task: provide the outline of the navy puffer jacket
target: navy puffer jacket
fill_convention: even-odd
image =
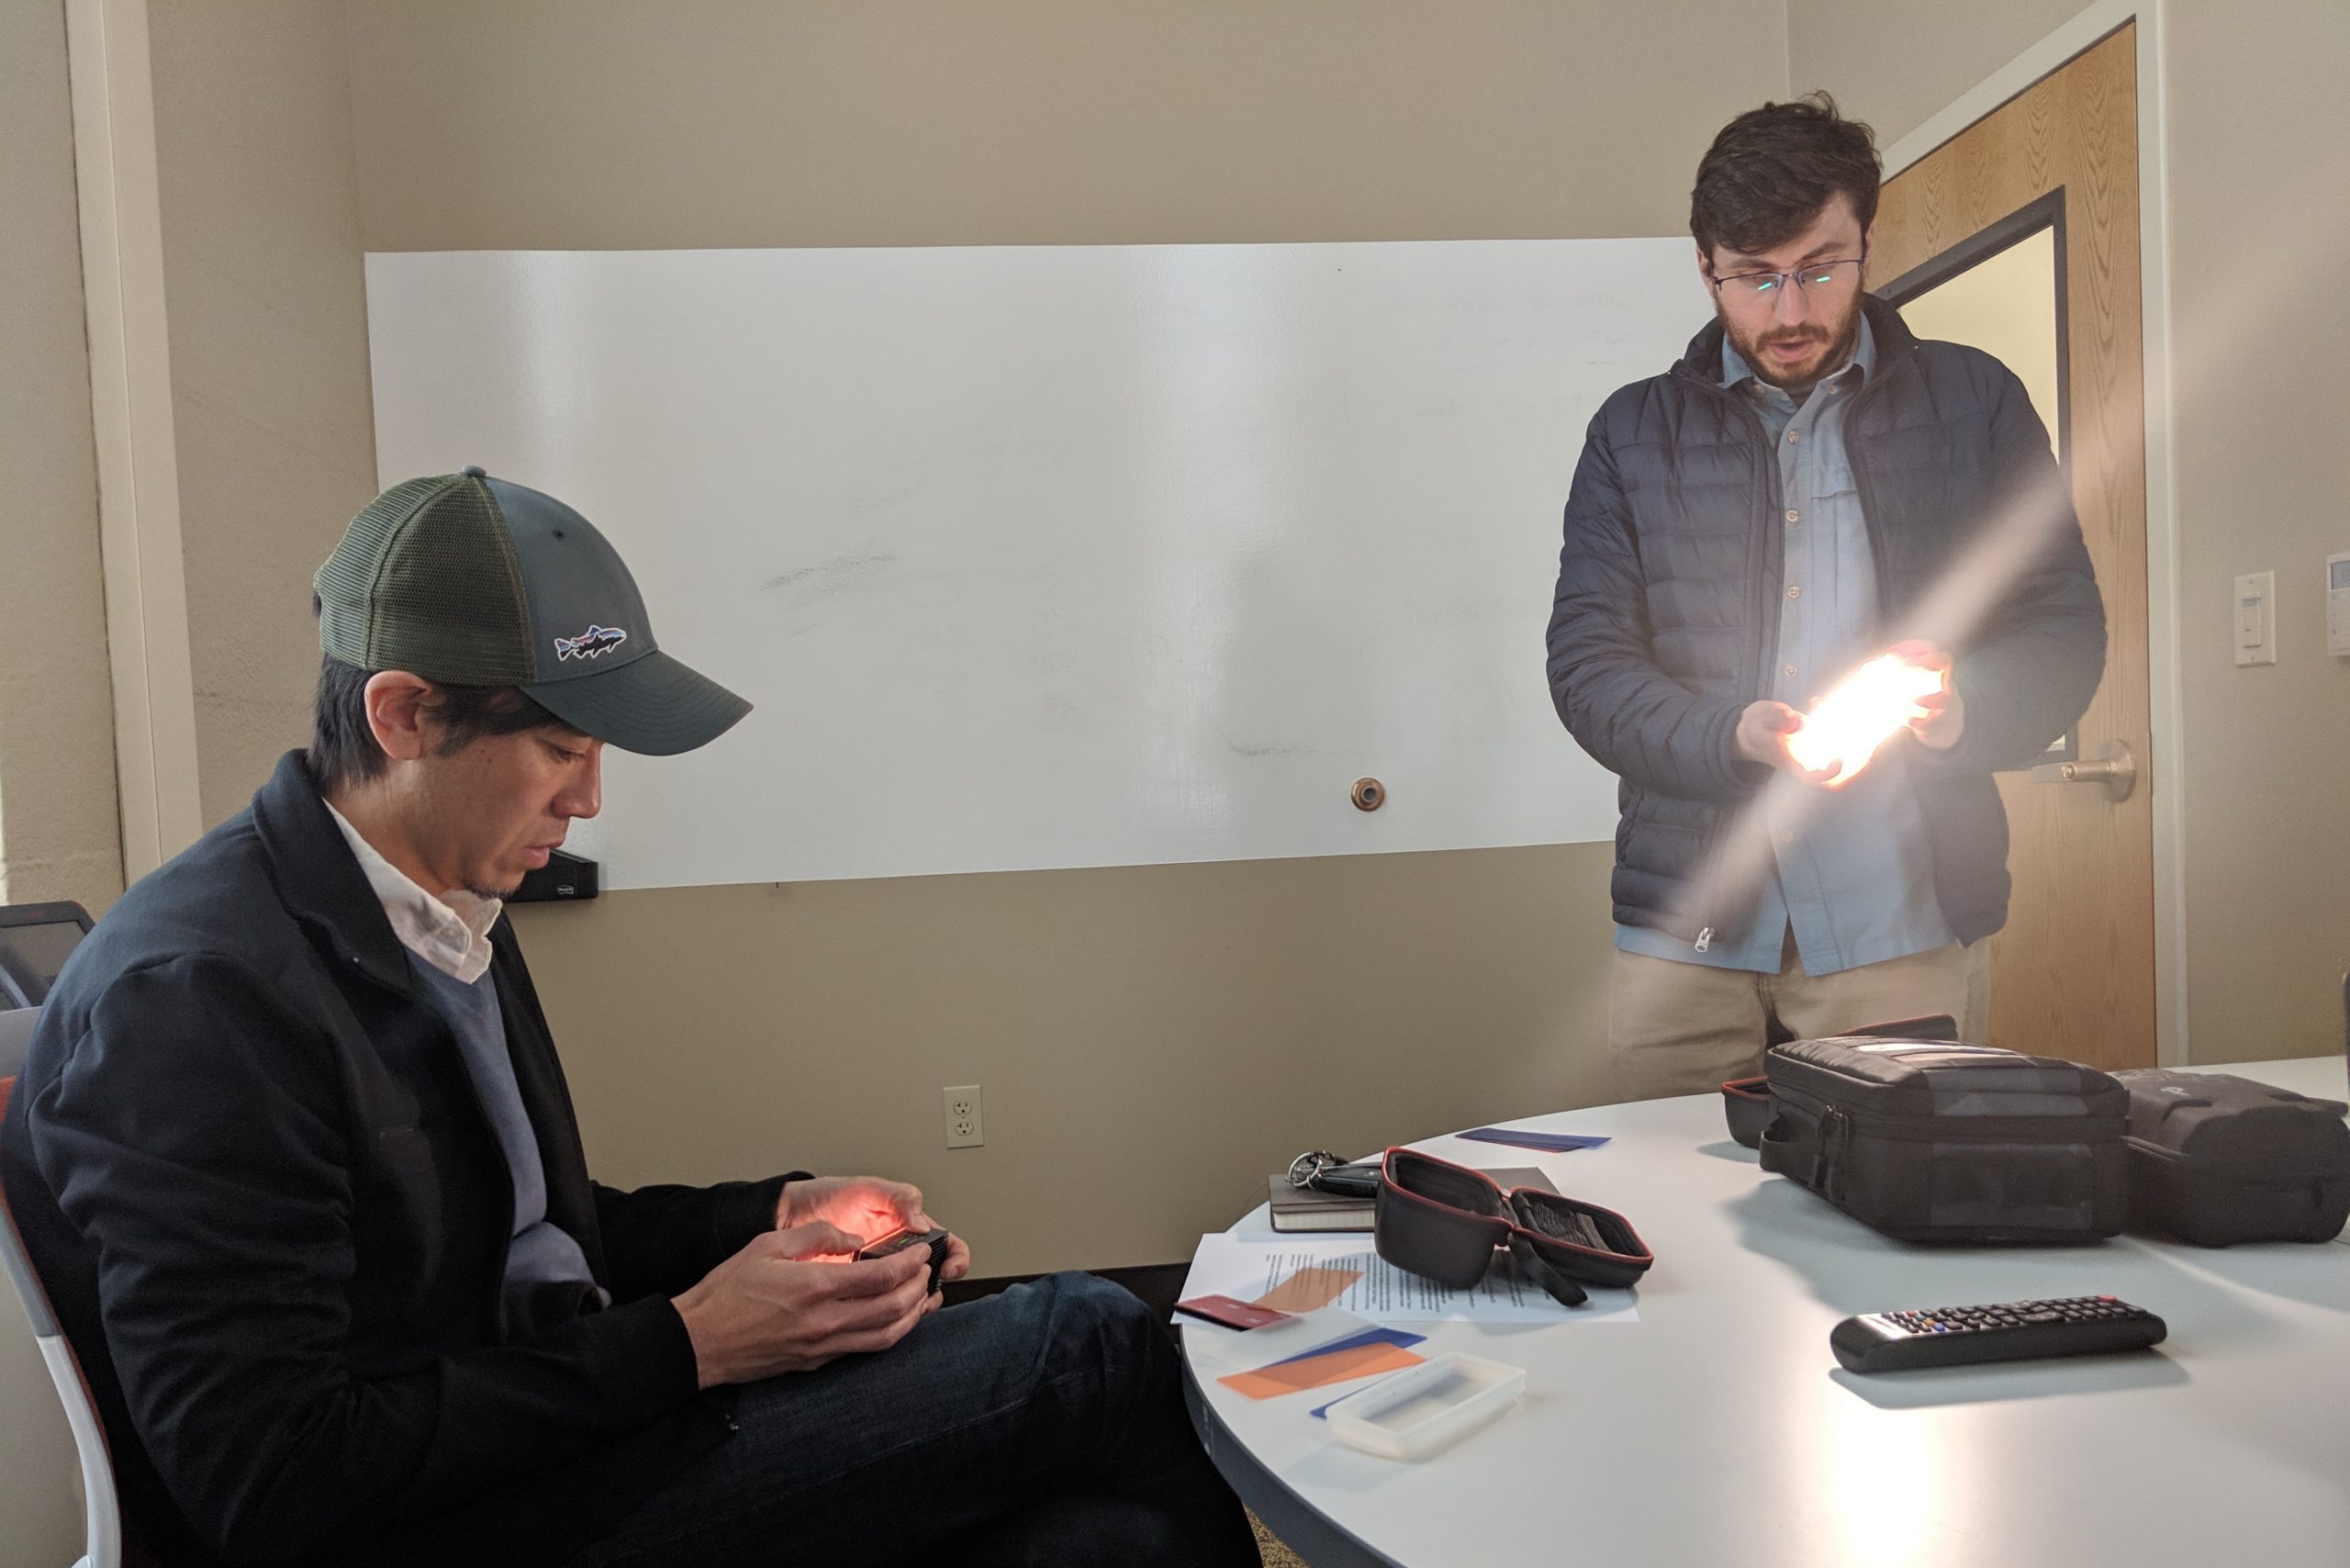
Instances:
[[[1718,322],[1699,334],[1673,370],[1612,394],[1592,420],[1566,507],[1561,571],[1548,637],[1548,674],[1558,712],[1580,745],[1620,778],[1614,918],[1696,941],[1707,929],[1728,941],[1752,919],[1752,878],[1714,875],[1768,769],[1735,758],[1732,735],[1743,708],[1772,694],[1771,666],[1778,640],[1783,544],[1777,457],[1754,409],[1720,384],[1723,330]],[[1866,297],[1878,364],[1846,414],[1846,438],[1872,546],[1884,643],[1920,635],[1952,651],[1966,718],[1962,741],[1942,754],[1902,741],[1877,763],[1910,769],[1926,826],[1938,902],[1954,935],[1971,943],[2003,925],[2009,890],[2007,824],[1992,772],[2029,765],[2081,716],[2103,672],[2106,628],[2100,596],[2046,432],[2018,378],[1991,355],[1960,344],[1917,340],[1888,304]]]

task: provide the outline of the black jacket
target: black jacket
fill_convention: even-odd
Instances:
[[[1566,506],[1561,570],[1548,636],[1548,672],[1557,711],[1579,745],[1620,778],[1614,919],[1695,940],[1707,926],[1729,940],[1752,919],[1752,879],[1703,877],[1768,771],[1734,757],[1733,733],[1743,707],[1771,696],[1782,599],[1783,529],[1778,457],[1756,411],[1720,383],[1723,330],[1718,321],[1699,334],[1670,373],[1618,389],[1593,418]],[[2016,376],[1991,356],[1960,344],[1916,340],[1892,308],[1870,296],[1863,301],[1878,351],[1875,369],[1845,414],[1846,439],[1874,554],[1884,641],[1921,634],[1951,650],[1966,717],[1961,743],[1942,754],[1902,741],[1877,764],[1908,767],[1919,797],[1938,901],[1954,935],[1972,943],[2006,922],[2008,824],[1991,774],[2031,763],[2082,714],[2102,674],[2106,630],[2100,596],[2047,434]]]
[[[617,1192],[589,1181],[563,1074],[509,923],[494,929],[494,973],[517,1075],[545,1165],[549,1219],[573,1235],[615,1304],[519,1343],[503,1334],[500,1284],[513,1203],[506,1163],[445,1024],[420,995],[384,912],[295,752],[245,810],[128,892],[74,954],[49,1001],[0,1138],[7,1199],[101,1406],[121,1488],[139,1531],[169,1562],[561,1562],[733,1428],[723,1396],[699,1394],[688,1337],[669,1299],[773,1223],[781,1182]]]

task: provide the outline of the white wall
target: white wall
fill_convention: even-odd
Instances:
[[[572,846],[601,862],[604,890],[1613,842],[1618,781],[1564,738],[1528,631],[1546,605],[1579,432],[1610,393],[1674,360],[1706,302],[1683,239],[380,253],[367,259],[380,467],[386,484],[474,463],[577,504],[630,564],[664,647],[755,704],[721,743],[678,757],[605,756],[603,814],[573,826]],[[1387,792],[1379,811],[1357,810],[1349,792],[1367,775]]]

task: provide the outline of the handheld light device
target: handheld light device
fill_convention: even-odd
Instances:
[[[1889,654],[1868,661],[1819,701],[1787,742],[1788,754],[1807,770],[1816,771],[1835,766],[1839,771],[1828,783],[1830,788],[1846,782],[1864,769],[1880,745],[1916,717],[1924,716],[1919,700],[1942,689],[1940,673]]]

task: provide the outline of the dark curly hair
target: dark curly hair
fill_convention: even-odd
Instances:
[[[1691,196],[1691,231],[1708,258],[1717,244],[1751,255],[1762,253],[1798,236],[1838,193],[1849,196],[1864,233],[1876,212],[1883,171],[1870,126],[1840,116],[1833,97],[1823,90],[1791,102],[1771,103],[1736,117],[1722,129],[1701,161]]]

